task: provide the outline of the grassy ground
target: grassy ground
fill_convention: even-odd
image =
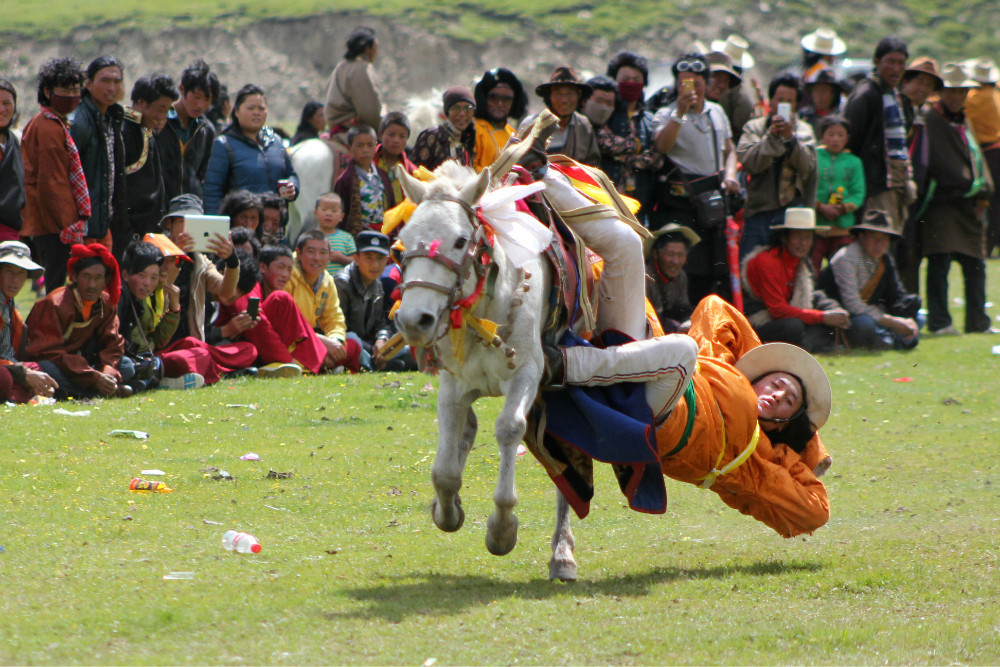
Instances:
[[[1,407],[0,500],[4,520],[0,533],[0,664],[421,664],[432,658],[439,664],[927,664],[1000,662],[1000,628],[995,609],[1000,590],[1000,470],[993,455],[1000,433],[996,408],[1000,382],[991,336],[925,340],[914,353],[850,354],[823,358],[834,386],[835,410],[823,436],[836,461],[826,478],[833,510],[831,522],[811,536],[784,541],[766,527],[723,506],[712,493],[668,481],[670,504],[665,517],[629,513],[610,473],[600,468],[591,516],[575,525],[581,578],[573,585],[546,581],[553,486],[529,456],[518,460],[520,543],[511,555],[496,559],[482,546],[497,462],[491,427],[499,402],[480,402],[480,432],[465,478],[466,527],[454,535],[436,531],[427,513],[435,438],[433,387],[420,375],[224,381],[212,388],[61,407],[92,412],[88,418],[56,415],[51,407]],[[149,467],[163,469],[172,495],[133,495],[126,490],[130,479]],[[219,539],[229,526],[250,531],[264,544],[257,556],[225,553]],[[147,430],[148,442],[110,437],[115,428]],[[236,476],[233,482],[211,480],[210,466]],[[991,262],[990,294],[1000,294],[997,265]],[[269,470],[295,473],[291,479],[265,479]],[[193,579],[163,579],[171,572],[192,572]],[[260,463],[238,460],[247,451],[261,455]]]

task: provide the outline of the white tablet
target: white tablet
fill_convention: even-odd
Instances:
[[[230,219],[226,216],[194,215],[185,215],[185,231],[194,240],[194,252],[210,252],[208,241],[215,238],[216,233],[228,238],[230,226]]]

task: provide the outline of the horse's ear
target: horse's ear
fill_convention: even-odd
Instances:
[[[397,175],[405,195],[414,205],[418,205],[423,199],[425,194],[425,185],[420,181],[410,175],[401,164],[396,164]]]
[[[476,180],[463,187],[459,194],[459,198],[466,202],[470,206],[475,206],[486,192],[490,183],[490,169],[485,167]]]

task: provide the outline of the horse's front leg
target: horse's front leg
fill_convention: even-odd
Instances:
[[[551,541],[552,555],[549,565],[549,580],[571,581],[577,579],[577,566],[574,556],[575,541],[570,526],[570,506],[561,492],[557,491],[557,509],[555,530]]]
[[[507,391],[504,406],[496,422],[496,434],[500,459],[498,480],[494,496],[495,512],[489,517],[486,538],[487,549],[494,555],[505,555],[513,549],[517,540],[518,521],[513,509],[517,502],[515,482],[516,449],[524,436],[527,420],[527,412],[534,401],[540,379],[541,371],[532,367],[522,367],[513,378]]]
[[[477,431],[477,421],[471,406],[476,397],[472,392],[459,390],[454,381],[442,373],[437,406],[438,424],[438,447],[432,470],[432,481],[436,494],[431,507],[434,522],[442,531],[453,532],[462,527],[465,517],[458,492],[462,484],[462,474]]]

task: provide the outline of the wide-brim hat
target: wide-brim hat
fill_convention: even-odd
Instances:
[[[894,229],[891,221],[887,213],[883,211],[875,209],[869,209],[865,213],[861,222],[851,227],[849,231],[857,237],[859,231],[871,231],[883,233],[895,237],[901,237],[900,233]]]
[[[735,366],[751,383],[767,374],[775,372],[785,372],[796,376],[801,382],[805,395],[805,411],[808,419],[817,430],[827,422],[832,409],[832,389],[827,374],[819,362],[810,354],[800,347],[786,343],[775,342],[761,345],[750,350],[735,362]]]
[[[936,60],[927,56],[922,56],[913,60],[906,68],[905,73],[916,74],[922,73],[932,76],[936,81],[936,85],[935,90],[940,90],[944,84]]]
[[[721,51],[712,51],[705,55],[707,61],[711,72],[725,72],[734,77],[739,81],[742,81],[742,74],[737,71],[733,66],[733,62],[729,55]]]
[[[818,28],[817,30],[803,37],[800,42],[803,49],[813,53],[824,55],[835,56],[841,55],[846,52],[847,48],[843,40],[839,38],[834,30],[827,28]]]
[[[549,81],[539,85],[534,89],[537,95],[543,98],[548,97],[552,87],[558,85],[565,85],[576,86],[582,95],[588,95],[592,92],[592,88],[580,79],[575,70],[568,66],[561,66],[554,69]]]
[[[651,233],[651,235],[643,240],[643,249],[645,257],[649,257],[658,240],[663,236],[669,234],[679,234],[688,240],[689,248],[701,242],[701,238],[695,231],[688,227],[674,223],[668,223],[659,229]]]
[[[1000,70],[992,59],[975,59],[966,63],[966,67],[969,72],[972,79],[980,84],[994,84],[1000,81]]]
[[[964,67],[960,64],[954,63],[948,63],[943,66],[941,75],[944,89],[955,89],[978,88],[980,84],[969,77],[968,73]]]
[[[749,52],[749,43],[742,37],[735,34],[727,36],[726,40],[714,40],[711,44],[711,50],[722,52],[730,57],[734,65],[743,69],[748,69],[753,68],[755,64],[755,60]]]
[[[161,228],[167,219],[173,217],[182,217],[186,215],[204,215],[204,210],[202,200],[198,196],[191,194],[182,194],[171,199],[168,205],[168,210],[161,219],[159,224]]]
[[[17,267],[23,269],[28,272],[28,276],[33,280],[41,276],[44,272],[44,268],[31,260],[31,252],[27,245],[19,241],[12,241],[0,242],[0,264],[9,264]]]
[[[794,230],[817,231],[825,231],[831,228],[829,226],[815,225],[815,211],[811,208],[805,208],[791,207],[785,210],[785,215],[782,224],[770,226],[770,230]]]

